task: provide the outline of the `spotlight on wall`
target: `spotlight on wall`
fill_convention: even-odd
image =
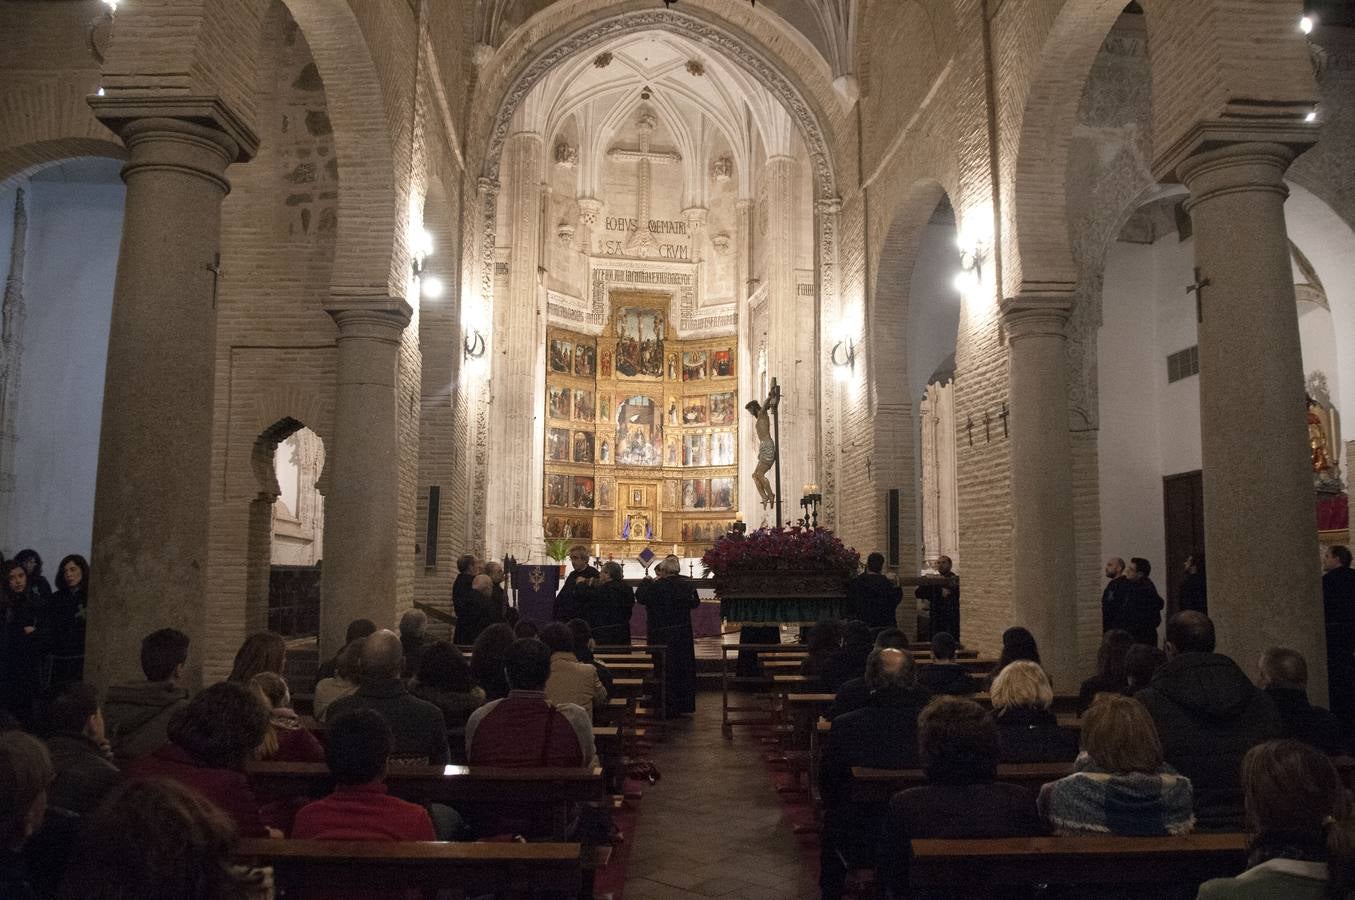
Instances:
[[[1308,112],[1305,116],[1305,122],[1312,123],[1316,121],[1318,116],[1316,109],[1315,109]]]
[[[110,13],[116,12],[119,0],[102,0],[103,4],[107,6]]]
[[[462,345],[466,359],[477,360],[483,357],[486,351],[486,343],[484,337],[478,329],[474,329],[466,336]]]
[[[980,281],[978,273],[976,269],[967,269],[956,274],[953,281],[953,286],[956,291],[963,296],[966,296],[978,288]]]
[[[848,337],[838,341],[830,351],[830,361],[833,367],[835,378],[839,381],[849,381],[854,370],[855,354],[854,342]]]
[[[1303,15],[1299,21],[1299,30],[1305,34],[1311,34],[1316,23],[1315,17],[1308,15]]]
[[[444,294],[444,284],[440,278],[431,275],[427,275],[420,278],[421,283],[420,287],[422,296],[429,299],[438,299]]]

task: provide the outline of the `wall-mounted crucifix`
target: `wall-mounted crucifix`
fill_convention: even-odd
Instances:
[[[974,425],[972,417],[967,417],[967,422],[966,427],[968,439],[968,445],[973,448],[973,429]]]
[[[1005,438],[1009,437],[1008,426],[1009,410],[1006,402],[1004,401],[1002,406],[1002,410],[998,417],[1002,420],[1003,432],[1004,439]]]
[[[659,243],[650,228],[650,163],[667,164],[681,162],[681,155],[674,151],[653,151],[650,147],[652,133],[657,125],[657,118],[651,113],[646,111],[639,117],[639,149],[613,147],[608,150],[608,158],[620,161],[633,161],[638,163],[637,206],[638,206],[636,228],[628,238],[625,247],[627,255],[646,257],[657,254]]]
[[[1202,293],[1204,288],[1211,285],[1210,279],[1202,277],[1201,269],[1197,267],[1194,270],[1194,283],[1186,287],[1187,294],[1194,294],[1195,298],[1197,314],[1197,323],[1202,323]]]

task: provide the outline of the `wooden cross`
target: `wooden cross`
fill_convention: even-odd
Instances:
[[[991,434],[990,430],[991,420],[990,415],[986,409],[984,413],[985,442],[991,442]]]
[[[1196,303],[1197,313],[1197,323],[1202,323],[1202,293],[1204,288],[1211,285],[1210,279],[1202,277],[1201,271],[1197,266],[1194,270],[1195,282],[1186,288],[1187,294],[1194,294]]]
[[[998,416],[1002,421],[1003,430],[1005,438],[1009,436],[1008,431],[1008,423],[1009,411],[1005,400],[1002,406],[1002,411]]]
[[[651,135],[658,121],[651,113],[645,112],[639,119],[640,147],[636,149],[613,147],[607,152],[610,159],[621,161],[634,161],[638,163],[638,212],[635,232],[628,238],[625,249],[628,255],[646,257],[658,253],[658,242],[650,228],[650,163],[667,164],[681,162],[681,155],[673,151],[651,151],[650,146]]]
[[[218,251],[214,256],[213,262],[205,266],[208,271],[212,272],[213,276],[212,308],[215,309],[217,305],[218,285],[222,271],[220,263],[220,255]]]
[[[973,429],[974,425],[972,417],[967,417],[967,423],[966,427],[968,436],[968,445],[973,448]]]

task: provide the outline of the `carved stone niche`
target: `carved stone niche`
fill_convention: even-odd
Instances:
[[[728,233],[724,232],[711,235],[710,239],[713,247],[717,254],[723,256],[728,253],[731,245],[731,239]]]
[[[567,222],[562,222],[557,225],[556,234],[562,246],[567,247],[572,246],[573,241],[576,231],[575,227]]]
[[[712,166],[712,174],[715,180],[722,183],[728,181],[732,178],[734,170],[734,166],[732,158],[727,155],[722,155],[713,161]]]
[[[578,148],[569,144],[565,141],[561,140],[555,145],[553,153],[555,162],[557,166],[568,169],[572,169],[577,165],[579,156]]]

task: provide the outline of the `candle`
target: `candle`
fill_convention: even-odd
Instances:
[[[675,542],[672,546],[672,555],[677,556],[678,554],[678,546]]]
[[[594,548],[594,557],[600,557],[600,544],[595,543]]]

